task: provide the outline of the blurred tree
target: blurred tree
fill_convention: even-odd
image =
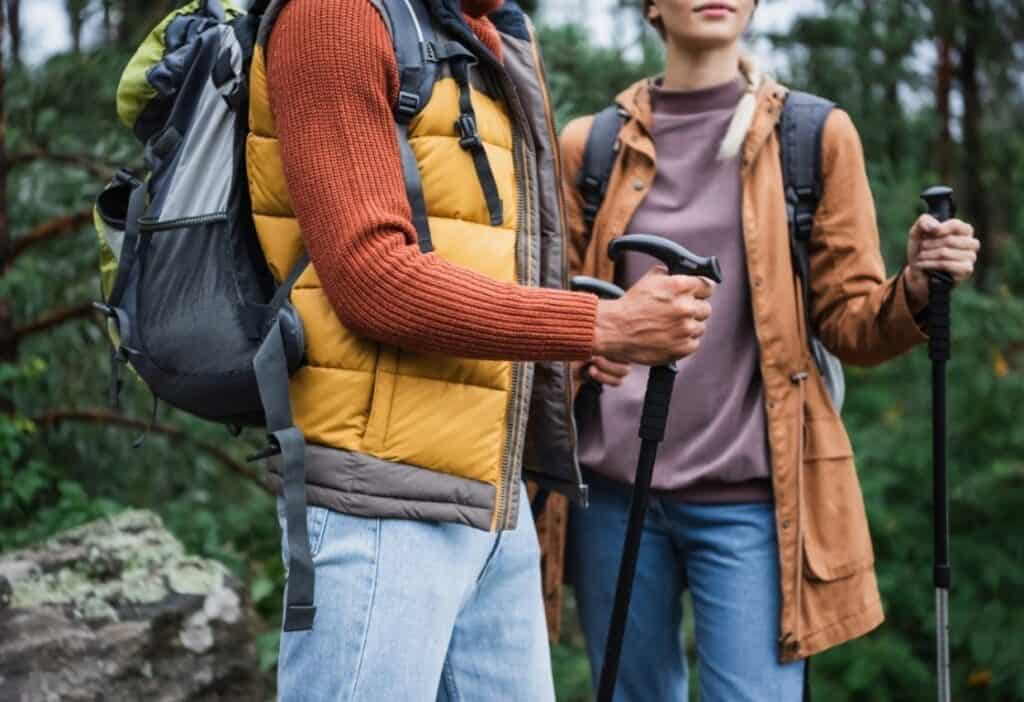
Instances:
[[[10,7],[8,2],[5,10],[0,6],[0,195],[0,266],[4,265],[11,253],[12,245],[9,231],[7,205],[7,176],[8,168],[6,148],[6,114],[4,97],[5,93],[5,67],[3,59],[5,38],[5,27]],[[14,334],[12,306],[8,298],[0,296],[0,362],[12,362],[14,358],[12,338]],[[11,399],[0,394],[0,412],[9,412],[12,408]],[[12,31],[12,37],[17,31]],[[16,12],[10,15],[16,16]]]
[[[14,67],[20,67],[21,63],[21,51],[22,39],[20,15],[20,0],[4,0],[7,14],[6,19],[7,28],[10,35],[10,53]]]
[[[65,0],[65,6],[69,21],[72,44],[72,51],[77,54],[81,51],[82,35],[83,27],[89,15],[92,4],[90,0]]]

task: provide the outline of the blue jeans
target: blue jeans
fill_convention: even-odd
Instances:
[[[308,508],[307,516],[316,576],[315,603],[317,610],[313,631],[282,632],[278,674],[278,695],[283,702],[474,702],[478,700],[554,702],[554,691],[542,598],[538,541],[524,487],[517,529],[500,533],[489,533],[461,525],[393,519],[358,518],[315,507]],[[282,538],[284,560],[287,565],[287,544]],[[280,499],[279,520],[284,524]]]
[[[778,661],[780,594],[779,568],[773,505],[769,503],[729,504],[693,504],[652,497],[644,527],[615,696],[617,702],[680,702],[688,698],[688,668],[681,641],[682,591],[688,587],[693,602],[700,698],[702,702],[801,702],[803,687],[804,663],[781,665]],[[632,492],[624,486],[592,481],[590,508],[572,512],[570,550],[579,611],[595,686],[602,664]]]

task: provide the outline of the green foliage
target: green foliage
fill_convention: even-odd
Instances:
[[[596,112],[611,104],[618,92],[638,80],[659,73],[661,66],[661,46],[653,40],[644,41],[640,47],[641,55],[640,60],[630,60],[617,49],[595,46],[583,30],[573,24],[560,27],[541,28],[538,39],[545,48],[544,57],[551,96],[555,107],[558,126],[563,127],[571,118]]]
[[[22,547],[39,541],[54,533],[115,512],[121,507],[112,500],[91,496],[80,482],[69,477],[55,466],[37,456],[32,448],[39,439],[39,428],[30,420],[16,413],[0,415],[0,551]],[[37,358],[17,366],[0,364],[0,387],[5,387],[19,379],[31,380],[47,373],[47,363]]]

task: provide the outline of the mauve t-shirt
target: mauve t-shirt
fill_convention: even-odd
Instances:
[[[635,214],[628,232],[655,234],[675,241],[697,254],[718,256],[724,278],[711,297],[712,314],[698,352],[679,363],[665,442],[660,447],[652,484],[654,490],[690,502],[751,502],[771,499],[770,468],[764,407],[764,392],[758,364],[759,353],[752,314],[741,219],[741,188],[739,159],[717,160],[717,153],[745,87],[740,80],[698,91],[668,91],[652,85],[653,131],[658,170],[651,190]],[[604,387],[596,415],[584,419],[581,426],[580,460],[584,469],[616,481],[632,483],[640,447],[638,428],[649,369],[635,365],[621,387]],[[617,268],[618,283],[628,289],[657,262],[641,254],[629,254]]]

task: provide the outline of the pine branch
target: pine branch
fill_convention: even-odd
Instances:
[[[88,318],[94,316],[95,310],[91,304],[83,304],[72,307],[60,307],[45,313],[37,319],[29,323],[16,327],[14,334],[14,343],[19,343],[27,337],[47,331],[66,322],[84,318]]]
[[[40,160],[50,161],[79,167],[96,177],[103,180],[109,180],[113,175],[116,169],[110,164],[87,154],[65,153],[55,153],[39,146],[9,156],[9,165],[12,169],[18,166]]]
[[[150,426],[148,422],[134,419],[107,410],[97,409],[56,409],[34,418],[30,421],[41,427],[55,427],[64,422],[86,423],[122,427],[166,436],[174,443],[186,443],[192,445],[213,458],[230,471],[271,495],[276,494],[265,480],[253,469],[235,459],[217,446],[194,439],[184,431],[175,427],[158,424]]]
[[[92,207],[70,215],[62,216],[48,221],[34,227],[26,234],[16,238],[12,242],[10,254],[7,258],[0,261],[0,272],[7,270],[19,256],[23,254],[29,249],[37,245],[58,237],[75,232],[85,224],[92,221],[93,215]]]

